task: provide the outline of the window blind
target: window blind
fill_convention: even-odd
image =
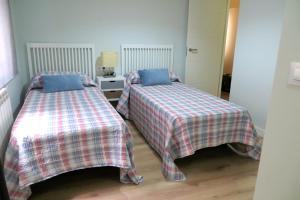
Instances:
[[[15,48],[14,43],[12,27],[10,12],[10,9],[8,0],[0,0],[0,88],[4,86],[6,84],[13,78],[16,73]]]

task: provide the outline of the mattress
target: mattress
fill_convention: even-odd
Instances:
[[[63,173],[75,170],[94,167],[112,166],[120,168],[120,180],[125,183],[133,183],[137,184],[142,181],[142,177],[136,175],[135,166],[133,160],[132,147],[132,138],[129,132],[127,125],[106,99],[97,87],[85,87],[85,90],[80,90],[50,93],[44,93],[40,90],[31,90],[28,94],[17,118],[13,126],[11,136],[5,156],[5,177],[9,194],[12,199],[26,199],[31,195],[30,185]]]

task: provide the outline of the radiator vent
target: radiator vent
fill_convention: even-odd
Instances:
[[[4,138],[5,138],[7,133],[11,126],[13,122],[13,117],[11,105],[10,99],[7,92],[6,88],[2,88],[0,91],[0,140],[1,144]]]

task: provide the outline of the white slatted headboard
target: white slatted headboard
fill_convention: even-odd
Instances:
[[[171,70],[173,70],[173,45],[122,45],[121,48],[121,57],[122,74],[125,74],[139,69],[162,68],[167,68]]]
[[[28,43],[27,45],[28,63],[29,67],[30,77],[31,78],[35,75],[40,72],[54,71],[59,72],[77,72],[85,74],[90,76],[94,81],[96,76],[95,66],[94,51],[94,45],[90,44],[75,44],[53,43]]]

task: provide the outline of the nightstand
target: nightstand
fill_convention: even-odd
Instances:
[[[116,105],[117,104],[120,97],[124,88],[125,83],[125,79],[123,76],[119,76],[106,78],[99,76],[97,78],[97,82],[99,86],[99,87],[106,97],[112,104],[112,105]]]

